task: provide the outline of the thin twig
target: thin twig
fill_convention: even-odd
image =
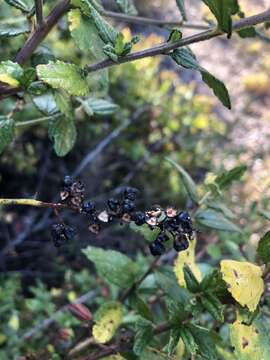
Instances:
[[[37,22],[38,27],[42,27],[43,23],[43,0],[35,0],[35,10]]]
[[[54,115],[43,117],[41,117],[36,119],[24,121],[18,122],[16,122],[15,126],[18,127],[30,126],[39,124],[43,122],[57,118],[63,115],[59,113]]]
[[[209,29],[209,26],[207,25],[196,23],[192,23],[180,21],[169,21],[163,20],[144,17],[127,15],[122,13],[115,12],[109,11],[104,10],[102,13],[103,16],[111,18],[125,22],[130,23],[145,25],[151,25],[161,27],[176,27],[187,28],[191,29],[204,30]]]
[[[0,198],[0,206],[11,206],[15,205],[16,206],[27,206],[38,207],[56,209],[63,209],[72,208],[68,206],[68,205],[60,203],[49,203],[33,199],[26,198],[28,199],[20,198],[19,199],[13,198],[15,199],[7,198]],[[74,210],[73,207],[72,210]]]
[[[86,66],[85,70],[90,73],[109,67],[116,65],[125,63],[149,57],[160,55],[168,55],[172,51],[179,48],[189,45],[207,40],[219,36],[224,35],[224,32],[218,29],[212,29],[193,35],[172,43],[165,42],[159,45],[141,51],[135,52],[119,58],[117,63],[110,59],[106,59],[98,63]],[[266,11],[256,15],[241,19],[233,25],[233,32],[238,31],[270,20],[270,10]]]

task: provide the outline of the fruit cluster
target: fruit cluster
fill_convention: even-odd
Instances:
[[[101,228],[102,224],[117,221],[121,223],[125,223],[133,222],[138,226],[147,226],[152,230],[159,229],[159,232],[155,240],[150,244],[149,248],[152,255],[157,256],[164,254],[166,250],[165,243],[172,239],[174,249],[178,252],[188,249],[189,241],[192,237],[194,232],[191,218],[187,211],[178,211],[172,207],[169,207],[164,210],[159,206],[153,206],[150,210],[144,211],[138,211],[136,208],[136,200],[139,193],[137,189],[129,187],[125,188],[120,198],[110,198],[107,202],[106,210],[97,210],[95,203],[90,200],[84,200],[84,184],[80,181],[75,181],[69,176],[65,176],[63,183],[63,187],[60,193],[60,197],[61,201],[82,214],[87,216],[89,223],[88,228],[93,234],[98,234]],[[75,228],[62,224],[54,224],[52,228],[52,234],[55,246],[60,246],[75,235]]]

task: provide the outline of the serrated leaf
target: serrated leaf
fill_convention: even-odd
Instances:
[[[174,265],[174,271],[176,275],[179,285],[183,287],[187,287],[184,274],[184,265],[188,266],[191,270],[193,274],[200,283],[201,279],[201,273],[198,266],[196,264],[195,259],[195,255],[196,239],[195,239],[190,240],[190,241],[188,249],[184,251],[181,251],[178,255]]]
[[[102,116],[110,115],[114,113],[118,110],[119,110],[119,106],[118,105],[106,100],[102,99],[91,98],[87,98],[87,99],[81,101],[83,107],[86,113],[90,116],[94,114]]]
[[[71,101],[70,97],[66,91],[62,90],[58,90],[54,91],[54,97],[57,107],[60,111],[63,114],[67,117],[69,118],[73,118],[73,110]]]
[[[202,356],[203,359],[208,360],[220,360],[216,351],[216,348],[214,340],[210,331],[207,329],[200,326],[194,325],[192,324],[187,326],[193,336],[196,344],[197,344],[198,348],[198,354]]]
[[[24,13],[26,13],[30,12],[33,6],[34,5],[32,0],[4,0],[7,4],[16,8],[20,10]]]
[[[136,327],[135,334],[133,349],[134,353],[138,356],[141,356],[146,346],[148,346],[153,337],[154,333],[153,332],[153,327],[151,322],[143,318],[139,318],[136,323]]]
[[[141,225],[143,226],[138,226],[133,222],[132,221],[129,225],[130,229],[138,233],[144,237],[147,241],[151,242],[155,240],[160,232],[160,229],[156,228],[152,230],[151,230],[147,224]]]
[[[204,292],[200,299],[203,306],[213,317],[216,320],[222,322],[224,322],[224,307],[216,296],[209,292]]]
[[[116,0],[116,2],[120,10],[124,13],[130,15],[137,15],[137,13],[138,13],[134,4],[133,0]]]
[[[227,89],[223,82],[222,82],[202,67],[199,64],[194,53],[187,47],[182,47],[174,50],[171,56],[176,63],[184,68],[196,70],[200,72],[203,80],[213,91],[214,93],[223,104],[227,108],[231,109],[231,104],[229,94]]]
[[[198,347],[195,341],[194,337],[188,327],[182,326],[180,328],[180,335],[183,342],[188,353],[192,354],[196,354],[197,350],[198,352]]]
[[[69,28],[71,35],[79,49],[88,53],[92,56],[90,57],[97,61],[101,61],[105,56],[102,50],[104,43],[101,39],[98,33],[95,25],[92,19],[83,15],[79,9],[74,9],[69,11],[68,16],[69,24]]]
[[[204,209],[200,209],[196,212],[195,217],[195,219],[199,224],[209,228],[223,231],[236,232],[241,232],[241,229],[236,225],[232,222],[226,218],[221,213],[211,209],[202,210]]]
[[[37,72],[39,79],[50,85],[52,87],[58,89],[63,89],[67,91],[70,95],[81,96],[86,95],[89,91],[86,79],[82,72],[80,68],[74,64],[70,64],[59,61],[54,62],[50,61],[48,64],[38,65],[37,68]]]
[[[29,32],[29,28],[26,22],[20,23],[8,22],[4,21],[6,22],[0,22],[0,40],[1,38],[5,38],[14,37]]]
[[[59,116],[49,122],[49,136],[54,142],[54,150],[58,156],[62,157],[68,154],[75,144],[77,135],[74,119],[71,117]]]
[[[117,302],[109,302],[102,305],[94,315],[95,324],[93,327],[92,333],[95,340],[99,343],[106,343],[111,340],[118,328],[121,324],[123,319],[123,309],[121,303]]]
[[[135,293],[131,296],[130,300],[130,304],[133,309],[142,317],[150,321],[153,321],[153,315],[150,309],[145,301],[136,293]]]
[[[87,258],[92,261],[95,265],[98,273],[104,279],[108,282],[116,285],[123,288],[131,286],[137,277],[139,272],[138,265],[130,259],[125,255],[119,252],[112,250],[105,250],[91,246],[89,246],[83,250],[83,252]]]
[[[169,162],[176,168],[180,175],[185,188],[191,199],[196,203],[198,202],[198,196],[197,192],[196,185],[190,175],[186,172],[184,168],[171,159],[170,158],[166,158],[167,161]]]
[[[13,119],[9,118],[1,117],[0,115],[0,152],[1,154],[6,147],[6,146],[10,144],[14,137],[15,129],[15,124]]]
[[[240,180],[240,179],[244,174],[246,172],[247,168],[245,165],[240,165],[242,166],[238,166],[217,176],[216,180],[215,178],[215,183],[218,185],[221,190],[231,185],[232,182],[235,181]]]
[[[264,323],[262,318],[257,319],[253,321],[251,325],[247,325],[243,323],[241,318],[238,314],[236,321],[230,326],[230,337],[231,343],[234,348],[234,353],[236,356],[237,360],[266,360],[269,358],[270,348],[270,344],[269,331],[265,328]]]
[[[185,20],[186,22],[187,18],[186,13],[184,0],[176,0],[176,3],[179,10],[182,16],[183,20]]]
[[[167,296],[177,303],[181,303],[179,304],[184,305],[189,301],[190,295],[188,291],[185,288],[177,286],[177,279],[175,275],[171,270],[163,269],[159,269],[159,270],[155,272],[155,279],[157,284],[163,291]]]
[[[171,357],[174,353],[179,341],[180,337],[180,333],[179,329],[175,328],[171,329],[173,330],[170,330],[169,340],[168,344],[167,344],[165,349],[168,355],[169,356]]]
[[[222,277],[228,286],[228,290],[239,304],[243,306],[247,306],[249,310],[253,312],[256,308],[260,300],[262,294],[264,290],[264,283],[262,277],[262,270],[257,266],[251,263],[247,262],[241,262],[230,260],[222,260],[220,264],[221,268]]]
[[[80,7],[80,8],[86,16],[90,17],[94,23],[100,37],[105,44],[109,44],[113,45],[115,44],[115,40],[118,33],[100,14],[92,4],[90,0],[72,0],[71,3],[75,6]]]
[[[237,31],[237,33],[241,38],[245,38],[256,37],[257,35],[255,27],[250,27],[243,29],[239,31]]]
[[[0,82],[6,83],[7,84],[13,87],[16,87],[20,85],[20,80],[23,75],[23,70],[21,66],[17,63],[7,60],[9,61],[4,61],[0,62]]]
[[[214,15],[216,18],[220,29],[225,32],[230,36],[232,31],[232,21],[231,16],[239,11],[238,1],[236,0],[203,0],[203,1]]]
[[[189,267],[189,266],[185,264],[183,268],[184,278],[186,286],[190,292],[195,293],[197,293],[200,289],[200,284],[190,268]]]
[[[262,261],[266,263],[270,262],[270,231],[268,231],[260,240],[258,245],[257,252],[258,256],[262,259]]]

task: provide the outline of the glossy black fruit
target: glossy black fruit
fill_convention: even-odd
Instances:
[[[173,245],[174,249],[178,252],[182,251],[187,250],[189,246],[189,242],[185,235],[183,234],[179,234],[179,235],[175,237]]]
[[[134,211],[135,207],[135,206],[134,202],[128,199],[124,199],[123,203],[122,204],[122,212],[125,213],[129,213],[133,211]]]
[[[164,245],[160,242],[159,241],[155,241],[153,242],[149,245],[149,247],[150,251],[153,256],[159,256],[165,253],[166,250]]]
[[[146,223],[146,216],[144,212],[139,211],[132,214],[131,220],[132,219],[138,227],[139,226],[140,226]]]
[[[95,210],[96,209],[95,204],[93,201],[89,200],[87,201],[85,201],[82,205],[81,211],[86,214],[92,214]]]
[[[135,201],[137,197],[138,193],[138,190],[134,188],[130,187],[127,187],[124,191],[124,196],[127,200],[128,199],[132,201]]]
[[[109,199],[107,203],[110,210],[114,212],[117,212],[119,208],[120,203],[119,200],[112,198],[110,199]]]

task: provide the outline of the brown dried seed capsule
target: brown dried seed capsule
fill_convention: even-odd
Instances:
[[[129,214],[125,213],[125,215],[124,213],[121,219],[125,222],[130,222],[131,220],[131,216]]]
[[[103,211],[97,216],[99,220],[106,223],[109,222],[109,215],[107,211],[105,211],[107,210]]]
[[[81,207],[83,199],[79,196],[75,196],[71,198],[71,202],[73,206],[74,205],[76,207]]]
[[[60,197],[62,201],[66,200],[70,195],[68,191],[64,190],[60,192]]]
[[[68,307],[69,311],[79,320],[88,322],[92,320],[92,314],[86,306],[82,304],[70,304]]]
[[[156,217],[150,217],[150,218],[146,220],[146,223],[151,226],[156,226],[157,225],[157,221]]]
[[[167,217],[171,218],[176,216],[177,214],[177,210],[172,207],[170,207],[166,209],[166,213]]]
[[[88,228],[89,230],[89,231],[97,235],[98,233],[99,235],[100,227],[98,224],[91,224],[91,226],[90,224]]]
[[[162,213],[162,209],[160,207],[156,207],[150,210],[146,211],[146,215],[150,217],[157,217],[161,216]]]

